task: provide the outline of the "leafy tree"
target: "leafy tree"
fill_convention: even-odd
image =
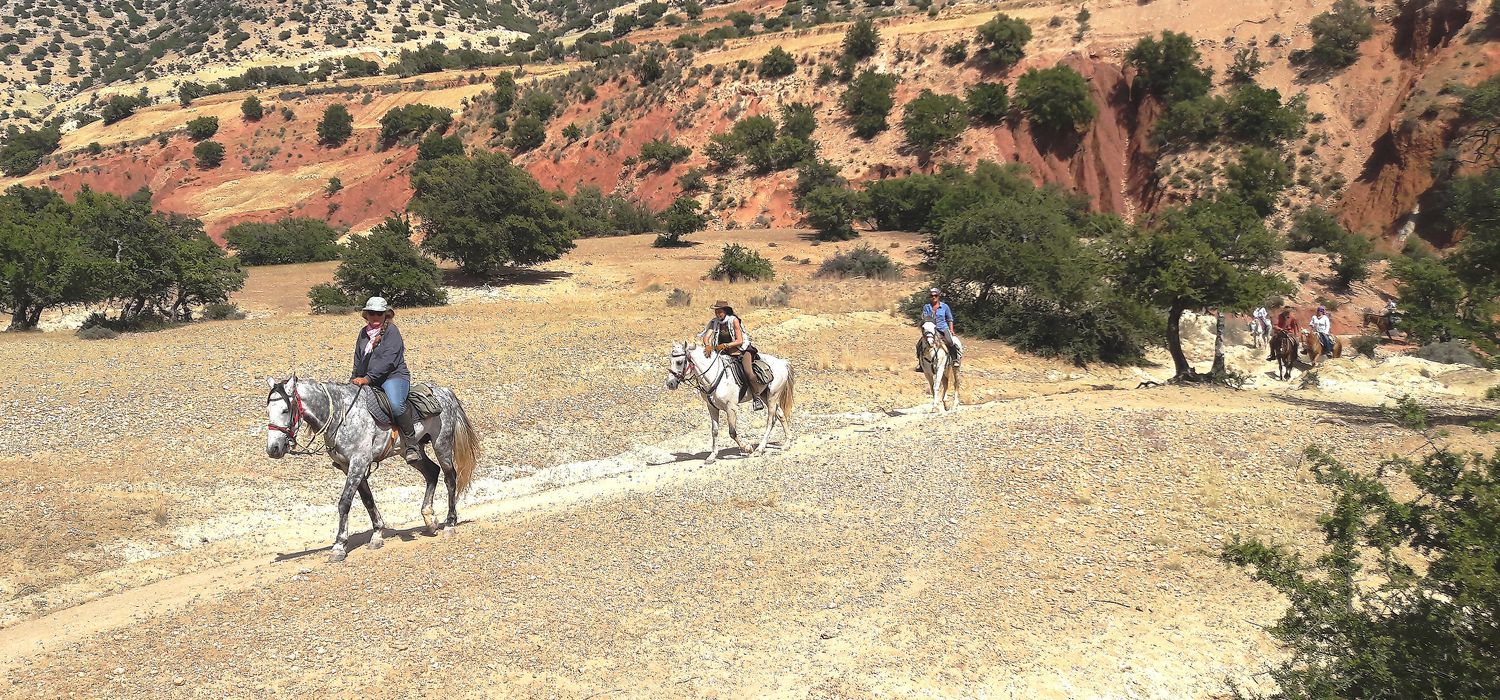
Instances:
[[[498,113],[508,112],[514,104],[518,93],[517,86],[512,73],[508,71],[502,71],[492,83],[493,90],[492,99]]]
[[[781,121],[780,134],[784,137],[789,137],[804,140],[810,140],[817,127],[817,123],[813,105],[800,102],[790,102],[783,105],[781,109]]]
[[[207,88],[199,83],[188,81],[183,81],[178,88],[178,94],[180,106],[185,107],[189,106],[193,100],[210,94]]]
[[[409,218],[392,216],[376,226],[367,235],[352,237],[334,276],[338,286],[350,299],[361,299],[380,295],[397,307],[428,306],[446,304],[447,294],[441,284],[441,274],[436,264],[425,256],[411,241],[413,233]]]
[[[641,85],[648,85],[661,78],[664,73],[664,68],[657,57],[653,54],[648,54],[641,59],[636,69],[636,75]]]
[[[1201,66],[1201,56],[1188,34],[1164,31],[1160,40],[1150,36],[1142,37],[1126,55],[1126,63],[1136,69],[1136,77],[1133,86],[1157,98],[1166,104],[1199,98],[1207,94],[1212,84],[1212,70]]]
[[[681,6],[684,13],[690,19],[698,19],[703,13],[703,8],[701,3],[697,0],[685,0]]]
[[[353,135],[352,116],[344,104],[334,104],[326,108],[322,118],[317,126],[317,132],[320,144],[331,147],[341,146]]]
[[[965,101],[968,114],[973,119],[986,124],[997,124],[1004,120],[1009,110],[1008,87],[1003,83],[978,82],[968,88]]]
[[[1423,343],[1444,340],[1454,335],[1462,335],[1461,310],[1465,296],[1464,286],[1450,268],[1434,257],[1402,258],[1393,259],[1391,271],[1397,282],[1396,291],[1403,313],[1401,325],[1412,341]]]
[[[1287,248],[1294,251],[1307,252],[1317,249],[1329,250],[1338,240],[1350,234],[1334,215],[1325,208],[1315,206],[1304,209],[1293,218],[1292,226],[1288,233]]]
[[[1249,308],[1272,294],[1287,292],[1287,283],[1269,269],[1280,260],[1279,242],[1252,207],[1230,195],[1200,198],[1184,208],[1167,210],[1151,227],[1123,230],[1112,245],[1120,262],[1117,274],[1123,288],[1147,303],[1168,311],[1166,337],[1168,350],[1173,360],[1176,378],[1191,377],[1195,373],[1182,350],[1180,335],[1180,316],[1188,309],[1214,308],[1237,309]]]
[[[708,189],[707,176],[707,172],[701,168],[693,168],[679,176],[677,181],[678,185],[682,192],[687,193],[691,193],[704,191]]]
[[[1305,96],[1299,96],[1283,102],[1278,90],[1264,88],[1251,84],[1237,86],[1230,92],[1228,108],[1225,113],[1226,127],[1231,135],[1243,142],[1270,147],[1303,135],[1306,119]]]
[[[16,177],[31,173],[39,166],[44,158],[58,148],[60,141],[60,133],[56,127],[45,127],[37,130],[12,124],[7,126],[4,142],[0,147],[0,171],[9,176]]]
[[[1024,51],[1025,45],[1032,39],[1032,33],[1028,25],[1022,20],[1011,17],[1004,13],[999,13],[989,21],[979,27],[977,31],[977,42],[987,59],[1002,68],[1009,68],[1019,62],[1025,55]]]
[[[773,264],[754,250],[738,244],[724,244],[719,262],[709,271],[710,279],[732,282],[751,280],[771,280],[775,276]]]
[[[1369,275],[1368,267],[1374,251],[1374,243],[1363,236],[1351,233],[1340,237],[1330,249],[1330,266],[1338,285],[1347,289],[1353,282],[1367,279]]]
[[[1309,30],[1313,38],[1313,46],[1306,52],[1306,61],[1318,66],[1336,69],[1350,66],[1359,58],[1359,47],[1361,43],[1373,36],[1373,27],[1369,17],[1370,13],[1363,5],[1355,0],[1336,0],[1331,10],[1314,17],[1309,24]]]
[[[193,153],[197,166],[204,169],[210,169],[218,167],[223,161],[225,150],[221,143],[210,140],[206,140],[198,143],[193,149]]]
[[[733,167],[738,163],[740,145],[732,133],[718,133],[710,137],[709,142],[704,149],[704,154],[713,169],[723,171]]]
[[[142,100],[126,95],[115,94],[111,96],[102,109],[100,114],[104,124],[110,125],[129,117],[142,105]]]
[[[830,162],[813,157],[801,161],[797,167],[797,180],[793,189],[795,199],[798,206],[802,207],[802,202],[812,191],[825,186],[843,187],[848,184],[846,179],[841,176],[839,167]]]
[[[413,175],[414,194],[409,209],[421,218],[424,250],[457,263],[467,272],[488,278],[500,272],[507,265],[530,265],[555,259],[572,248],[575,232],[563,211],[529,174],[511,163],[507,156],[495,153],[479,153],[467,158],[450,156],[437,161],[427,170]]]
[[[683,245],[682,237],[702,230],[707,226],[708,217],[700,212],[701,206],[699,202],[689,197],[679,197],[662,215],[666,231],[659,235],[653,243],[653,247],[675,247]]]
[[[1422,457],[1391,456],[1371,474],[1345,466],[1321,448],[1311,447],[1305,452],[1316,481],[1332,490],[1329,512],[1319,518],[1325,547],[1311,562],[1286,547],[1236,535],[1222,548],[1221,559],[1244,569],[1285,596],[1290,606],[1269,632],[1289,653],[1269,674],[1277,688],[1271,698],[1452,698],[1470,700],[1500,697],[1500,573],[1500,551],[1494,537],[1500,526],[1500,454],[1461,454],[1436,441],[1425,409],[1403,396],[1389,412],[1398,423],[1421,432],[1427,443]],[[1395,475],[1416,495],[1398,499],[1387,485]]]
[[[340,233],[324,222],[316,219],[288,217],[275,222],[248,222],[235,225],[225,231],[224,239],[228,248],[235,251],[240,263],[250,266],[316,262],[338,259],[341,250],[337,242]]]
[[[741,32],[748,30],[755,24],[755,17],[747,12],[743,11],[736,11],[724,16],[735,28]]]
[[[742,118],[733,125],[730,134],[736,153],[744,156],[748,164],[758,173],[767,173],[775,170],[775,162],[772,155],[772,146],[775,142],[777,127],[774,119],[768,116],[760,115]]]
[[[562,129],[561,134],[566,141],[570,142],[575,142],[582,137],[583,131],[576,123],[570,123]]]
[[[219,122],[216,116],[202,116],[189,121],[186,126],[186,130],[191,139],[198,141],[202,141],[212,137],[217,133],[219,126]]]
[[[853,222],[861,217],[866,207],[863,194],[845,187],[824,185],[811,191],[800,203],[805,222],[816,230],[818,239],[828,241],[848,240],[859,236],[853,227]]]
[[[462,156],[465,151],[464,145],[460,137],[456,135],[446,136],[437,131],[429,131],[419,143],[418,150],[418,161],[424,162],[437,160],[443,157],[451,155]]]
[[[677,163],[687,159],[693,151],[690,147],[679,145],[664,137],[660,137],[642,145],[639,155],[638,160],[645,163],[648,171],[660,171],[664,172]]]
[[[42,313],[47,309],[99,300],[102,295],[100,284],[108,259],[92,250],[83,231],[73,224],[69,204],[52,190],[13,185],[0,198],[0,270],[0,310],[10,314],[10,330],[36,329]]]
[[[264,110],[262,103],[258,97],[254,95],[249,95],[241,102],[241,110],[243,118],[250,121],[258,121],[263,118]]]
[[[794,73],[796,69],[796,62],[792,55],[777,45],[763,55],[758,68],[758,74],[761,78],[770,79],[777,79]]]
[[[1031,69],[1021,76],[1016,83],[1015,100],[1016,107],[1028,116],[1032,124],[1040,130],[1056,133],[1085,130],[1097,115],[1097,106],[1092,102],[1087,81],[1074,69],[1061,65],[1045,69]]]
[[[527,93],[520,103],[520,110],[523,115],[533,116],[543,123],[550,121],[557,111],[556,99],[549,93],[541,90],[532,90]]]
[[[1235,54],[1232,65],[1227,72],[1227,78],[1233,84],[1250,84],[1254,82],[1256,77],[1268,64],[1260,59],[1258,48],[1247,48],[1239,48]]]
[[[336,177],[330,177],[325,187],[325,196],[331,196],[337,193],[343,189],[343,184],[340,178]]]
[[[440,133],[446,131],[453,122],[453,110],[417,103],[395,107],[382,115],[380,139],[383,147],[389,147],[402,137],[421,135],[430,129]]]
[[[877,229],[891,231],[920,231],[926,226],[936,204],[946,194],[947,186],[935,175],[918,174],[909,176],[872,181],[865,186],[870,215]]]
[[[854,61],[860,61],[872,56],[877,52],[880,42],[880,35],[874,24],[873,19],[867,16],[860,16],[854,21],[846,32],[842,45],[843,55]]]
[[[1290,166],[1276,153],[1266,149],[1250,147],[1242,150],[1238,162],[1229,165],[1226,169],[1228,188],[1262,217],[1268,216],[1277,209],[1283,191],[1293,183]]]
[[[803,162],[817,157],[816,146],[812,142],[790,136],[782,136],[772,143],[768,153],[770,161],[770,170],[782,170],[792,168]]]
[[[893,93],[896,82],[895,76],[867,70],[859,74],[847,87],[841,99],[841,106],[850,119],[854,134],[862,138],[869,139],[888,128],[887,118],[894,104]]]
[[[937,148],[956,139],[967,126],[968,115],[965,103],[954,95],[940,95],[924,89],[922,93],[907,104],[902,117],[902,125],[907,145],[926,158]]]
[[[542,145],[546,138],[545,129],[542,121],[534,116],[527,115],[518,118],[512,126],[509,138],[509,144],[516,154],[526,153]]]

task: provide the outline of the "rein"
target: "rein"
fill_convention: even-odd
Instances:
[[[669,374],[675,377],[679,382],[686,383],[692,378],[692,386],[705,397],[711,395],[723,379],[728,370],[727,366],[720,363],[720,370],[717,376],[707,388],[703,386],[706,376],[693,361],[688,351],[684,350],[681,354],[674,352],[672,358],[682,357],[686,360],[684,370],[680,373],[669,370]],[[708,355],[709,360],[713,360],[713,355]],[[687,369],[691,367],[691,375]]]
[[[269,430],[286,434],[291,444],[287,454],[304,455],[326,454],[330,448],[325,444],[322,450],[303,446],[298,439],[298,431],[304,419],[315,420],[320,423],[308,439],[307,445],[314,444],[319,436],[324,435],[331,422],[334,403],[325,385],[319,384],[328,402],[330,415],[328,420],[322,420],[310,414],[296,391],[287,392],[285,382],[274,386],[268,394],[267,402],[276,399],[284,401],[291,416],[290,425],[280,426],[273,423],[268,423]],[[351,400],[349,410],[351,410],[355,402]],[[344,418],[349,414],[347,409]]]

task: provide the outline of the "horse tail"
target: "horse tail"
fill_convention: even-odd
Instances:
[[[455,394],[455,427],[454,460],[456,472],[456,487],[459,494],[466,492],[471,482],[480,453],[479,441],[461,402]]]
[[[792,365],[788,362],[787,367],[787,373],[786,384],[781,393],[780,400],[780,408],[781,418],[786,426],[790,427],[792,413],[795,402],[794,392],[795,376]]]

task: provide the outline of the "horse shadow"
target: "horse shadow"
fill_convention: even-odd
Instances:
[[[403,542],[411,542],[421,537],[428,538],[437,537],[436,533],[428,534],[425,525],[418,525],[410,527],[397,529],[388,527],[384,531],[384,539],[388,542],[394,538]],[[324,546],[287,553],[279,553],[272,559],[272,563],[291,561],[318,554],[324,554],[332,550],[332,544]],[[346,543],[346,551],[351,552],[368,546],[374,531],[367,530],[351,534]],[[461,519],[458,525],[465,525],[474,521],[466,519]]]

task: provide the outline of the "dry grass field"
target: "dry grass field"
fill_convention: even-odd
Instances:
[[[1326,499],[1297,456],[1312,441],[1361,464],[1416,443],[1329,392],[1136,390],[1139,370],[1075,367],[1017,354],[999,343],[970,340],[964,411],[942,418],[911,410],[926,398],[911,364],[912,328],[890,312],[894,300],[921,284],[918,272],[888,282],[815,278],[818,263],[846,244],[814,244],[791,230],[699,233],[695,248],[653,250],[649,236],[587,240],[566,258],[485,288],[456,288],[451,306],[398,312],[415,378],[454,386],[478,425],[485,454],[454,538],[425,538],[418,528],[419,476],[391,462],[374,476],[377,498],[398,536],[379,552],[356,545],[344,565],[325,564],[339,479],[318,457],[265,458],[265,375],[344,379],[357,319],[307,314],[305,290],[332,275],[331,264],[256,269],[237,301],[251,317],[87,343],[63,332],[0,336],[0,379],[9,387],[0,468],[0,650],[0,697],[876,697],[1224,697],[1228,682],[1248,682],[1276,652],[1258,626],[1274,620],[1281,602],[1211,557],[1220,540],[1240,531],[1306,545]],[[693,393],[664,389],[669,343],[699,331],[715,298],[734,300],[763,350],[791,358],[799,372],[793,448],[704,467],[708,419]],[[776,262],[776,282],[732,285],[703,280],[725,240],[744,242]],[[872,233],[862,239],[909,265],[917,262],[915,235]],[[785,283],[794,288],[789,306],[760,308],[745,302]],[[693,294],[690,307],[665,304],[674,287]],[[1458,429],[1454,439],[1480,447],[1496,442]]]

